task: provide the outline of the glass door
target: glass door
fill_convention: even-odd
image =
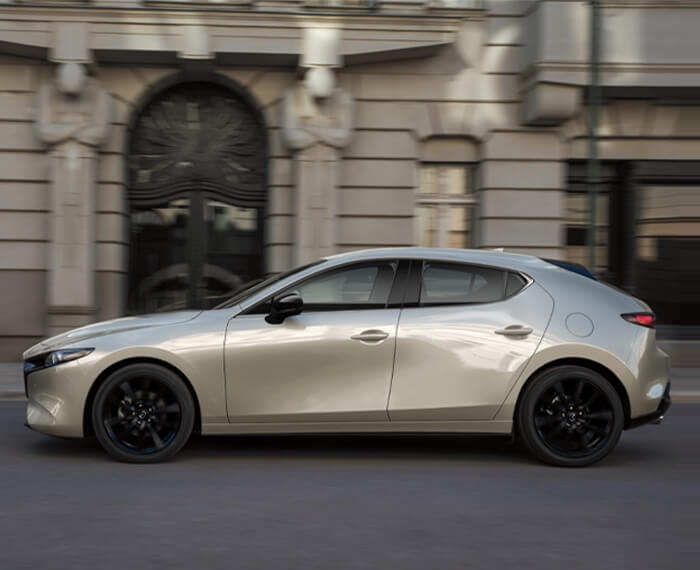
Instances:
[[[148,313],[160,310],[173,310],[187,307],[190,282],[190,267],[188,251],[190,224],[190,211],[191,199],[186,197],[172,198],[154,207],[133,209],[130,222],[131,229],[130,238],[131,251],[129,267],[130,291],[129,308],[133,311]]]
[[[636,238],[637,282],[637,294],[651,305],[656,313],[660,325],[700,327],[700,298],[698,294],[700,287],[700,185],[649,184],[638,186],[638,212]]]
[[[128,309],[132,313],[138,313],[189,308],[209,308],[220,302],[245,283],[263,275],[263,226],[267,189],[266,134],[261,114],[242,93],[211,83],[192,82],[179,84],[158,94],[141,111],[130,133],[128,194],[130,210],[129,275]]]
[[[172,199],[160,207],[134,210],[131,216],[131,249],[130,264],[131,294],[129,305],[136,312],[148,312],[197,308],[210,308],[223,301],[244,284],[262,275],[260,243],[262,210],[258,208],[243,208],[207,197],[202,192],[192,191],[187,198]]]

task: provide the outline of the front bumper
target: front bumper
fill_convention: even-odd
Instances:
[[[80,362],[75,361],[48,368],[25,370],[24,376],[27,401],[25,426],[42,433],[64,437],[83,437],[83,413],[90,383]]]
[[[630,429],[642,426],[648,424],[660,424],[671,405],[670,388],[670,382],[668,382],[661,400],[657,409],[653,412],[630,420],[626,428]]]

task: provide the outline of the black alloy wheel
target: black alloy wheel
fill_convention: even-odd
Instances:
[[[561,366],[544,371],[527,386],[523,395],[517,418],[519,433],[528,449],[543,462],[559,466],[584,466],[597,462],[610,453],[619,440],[624,425],[624,414],[620,398],[610,383],[597,372],[578,366]]]
[[[92,419],[95,434],[102,447],[111,455],[121,461],[140,463],[161,462],[172,457],[185,445],[193,429],[195,413],[192,397],[181,378],[170,370],[153,364],[133,364],[120,369],[111,374],[98,390],[93,404]]]

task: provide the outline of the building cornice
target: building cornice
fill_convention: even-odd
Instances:
[[[90,19],[101,14],[108,14],[120,17],[163,17],[164,13],[174,15],[187,15],[199,17],[209,14],[219,17],[223,14],[271,16],[280,16],[343,19],[355,19],[367,21],[440,20],[457,21],[467,19],[483,19],[487,12],[484,8],[459,8],[429,3],[419,4],[411,2],[401,3],[379,3],[374,7],[354,5],[340,7],[324,6],[314,3],[305,4],[301,3],[291,4],[270,2],[262,4],[246,1],[226,3],[178,2],[156,1],[139,4],[120,4],[96,3],[87,1],[63,2],[0,2],[0,14],[4,13],[20,15],[35,13],[40,13],[44,16],[65,17],[69,12],[71,16]]]
[[[250,64],[295,66],[301,47],[303,28],[310,26],[334,26],[342,29],[342,55],[348,64],[427,56],[443,46],[453,43],[462,21],[471,19],[480,20],[481,14],[399,14],[354,12],[350,13],[264,10],[215,5],[198,9],[144,6],[128,7],[70,5],[0,4],[0,53],[47,59],[56,51],[57,26],[85,26],[88,50],[96,60],[119,62],[144,61],[160,58],[169,60],[188,59],[191,43],[206,46],[206,53],[195,55],[192,59],[221,59],[222,63],[234,62],[238,58],[251,57]]]

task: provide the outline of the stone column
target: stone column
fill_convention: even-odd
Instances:
[[[352,133],[352,96],[342,89],[336,88],[332,68],[339,65],[337,29],[306,29],[304,55],[302,65],[308,68],[303,79],[286,93],[284,101],[283,133],[287,145],[295,151],[294,171],[295,197],[295,233],[294,260],[296,264],[303,264],[333,253],[337,242],[336,231],[336,207],[340,150],[349,143]]]
[[[338,154],[334,148],[326,145],[316,144],[297,153],[296,157],[294,177],[296,192],[295,208],[297,217],[296,232],[296,263],[302,264],[333,253],[336,241],[335,228],[336,199]]]
[[[98,154],[97,150],[107,137],[111,112],[111,99],[95,80],[88,79],[84,67],[77,63],[64,63],[59,66],[55,81],[41,86],[39,94],[37,125],[38,137],[50,147],[50,201],[51,205],[48,284],[47,289],[50,335],[92,321],[95,313],[95,192]]]

